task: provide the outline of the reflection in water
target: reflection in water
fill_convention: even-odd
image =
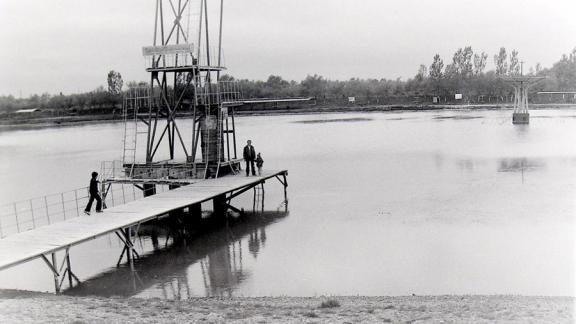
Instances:
[[[287,216],[288,212],[261,212],[257,213],[248,213],[243,217],[213,232],[182,240],[175,240],[164,249],[154,249],[148,254],[141,257],[135,264],[134,273],[127,265],[112,269],[84,282],[63,293],[78,296],[94,295],[107,297],[116,296],[131,297],[151,288],[161,291],[164,299],[184,299],[194,296],[204,295],[209,296],[231,296],[236,287],[250,275],[243,265],[243,247],[247,241],[249,251],[255,259],[266,242],[266,227]],[[199,265],[204,287],[192,287],[189,282],[194,265]],[[164,228],[159,228],[158,233],[168,231]],[[163,233],[159,237],[168,238]],[[205,293],[198,293],[203,288]]]
[[[455,115],[451,116],[436,116],[432,118],[435,120],[461,120],[478,119],[485,118],[482,116],[478,116],[460,115]]]
[[[499,162],[498,172],[521,172],[534,170],[544,168],[545,164],[543,161],[535,159],[523,158],[509,158],[507,159],[500,159]]]
[[[499,163],[498,172],[521,172],[522,183],[523,185],[525,180],[524,175],[525,171],[532,171],[538,169],[545,168],[545,163],[542,161],[534,159],[522,158],[512,158],[510,159],[500,159]]]
[[[460,159],[462,160],[458,160],[457,164],[461,170],[470,171],[470,172],[474,171],[475,167],[475,161],[471,159]]]
[[[325,119],[305,120],[295,121],[292,123],[310,124],[327,123],[331,123],[352,122],[372,121],[372,118],[357,117],[359,118],[347,118],[329,119]]]
[[[519,138],[526,138],[529,134],[529,124],[517,124],[519,125],[514,125],[514,128]]]

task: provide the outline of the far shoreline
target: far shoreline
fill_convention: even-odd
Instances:
[[[409,112],[432,111],[461,110],[510,110],[514,107],[510,104],[499,105],[487,104],[477,104],[445,105],[439,104],[429,105],[387,105],[339,106],[308,106],[292,108],[248,110],[240,110],[236,111],[236,117],[261,116],[296,115],[329,114],[334,113],[367,113],[390,112]],[[107,115],[88,114],[86,115],[50,117],[46,116],[41,116],[26,120],[8,119],[0,120],[0,131],[32,130],[36,129],[91,125],[95,124],[123,122],[122,116],[105,114]],[[529,110],[562,109],[572,109],[576,108],[576,104],[531,104]],[[183,115],[181,118],[187,118],[192,116]]]

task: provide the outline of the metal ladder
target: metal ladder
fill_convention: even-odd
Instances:
[[[149,112],[145,109],[149,104],[150,97],[149,94],[149,88],[135,88],[129,89],[124,99],[123,111],[124,123],[124,129],[123,152],[122,162],[124,166],[129,166],[128,176],[133,176],[134,165],[136,162],[136,154],[139,135],[147,135],[148,131],[146,127],[142,131],[138,126],[138,115],[140,111]]]
[[[208,81],[207,83],[207,79],[204,84],[203,90],[205,111],[204,110],[205,122],[206,124],[208,120],[208,116],[210,115],[210,108],[211,102]],[[209,168],[208,153],[210,152],[209,148],[210,144],[210,133],[208,129],[208,125],[205,124],[206,130],[205,134],[207,138],[206,137],[205,143],[206,143],[204,152],[205,162],[204,174],[203,178],[206,179],[209,174]]]
[[[217,166],[215,176],[215,178],[218,178],[220,168],[222,160],[222,152],[223,148],[222,144],[223,120],[223,107],[220,101],[218,108],[217,127]]]

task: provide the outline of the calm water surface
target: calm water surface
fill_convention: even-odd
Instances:
[[[576,110],[535,110],[529,126],[512,126],[510,111],[454,111],[255,117],[237,118],[239,144],[250,137],[265,160],[265,169],[289,169],[289,214],[282,212],[282,186],[274,181],[267,181],[266,188],[265,213],[252,213],[244,220],[180,244],[162,234],[157,245],[145,236],[136,245],[145,256],[136,265],[136,273],[115,265],[122,248],[121,243],[112,235],[74,247],[71,251],[73,268],[84,284],[67,293],[172,298],[186,298],[190,296],[349,295],[472,294],[575,295],[575,250]],[[86,186],[91,170],[99,170],[99,161],[118,159],[121,154],[122,124],[108,124],[0,133],[0,204]],[[41,261],[34,261],[0,273],[0,287],[49,291],[53,289],[51,274]],[[237,207],[252,209],[252,193],[247,193],[234,202]]]

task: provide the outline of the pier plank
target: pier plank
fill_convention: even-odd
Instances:
[[[113,232],[131,226],[148,221],[166,214],[171,211],[180,209],[191,205],[208,201],[218,196],[250,187],[277,176],[287,174],[287,170],[266,172],[261,176],[249,176],[239,175],[199,181],[170,191],[161,193],[107,209],[100,213],[94,213],[89,216],[81,216],[16,234],[0,239],[0,270],[2,270],[81,243]]]

